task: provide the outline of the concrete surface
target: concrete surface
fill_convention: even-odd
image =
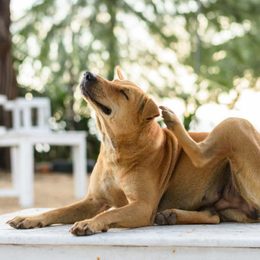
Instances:
[[[248,258],[249,259],[260,259],[260,224],[247,224],[225,223],[218,225],[192,225],[158,226],[130,229],[112,229],[107,232],[86,237],[75,237],[68,232],[71,225],[57,225],[41,229],[15,230],[4,223],[16,215],[27,215],[34,214],[48,209],[29,209],[0,216],[0,259],[17,259],[17,256],[23,256],[27,259],[46,259],[50,257],[53,259],[114,259],[177,259],[225,259],[236,258],[236,260]]]

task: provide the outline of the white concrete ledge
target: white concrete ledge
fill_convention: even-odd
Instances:
[[[91,259],[123,259],[171,259],[174,255],[174,259],[217,259],[227,259],[231,257],[236,257],[236,260],[245,258],[256,259],[260,259],[260,224],[242,224],[228,223],[217,225],[195,225],[157,226],[133,229],[112,229],[107,232],[86,237],[75,237],[69,233],[70,225],[63,226],[59,225],[40,229],[16,230],[8,226],[5,222],[16,215],[28,215],[44,211],[47,209],[30,209],[0,216],[0,259],[13,259],[20,254],[25,254],[29,257],[37,257],[37,260],[42,259],[46,259],[49,255],[53,259]]]

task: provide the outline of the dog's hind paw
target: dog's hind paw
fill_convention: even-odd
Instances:
[[[155,219],[155,224],[160,225],[172,225],[176,224],[176,214],[173,210],[169,209],[162,211],[157,213]]]
[[[179,119],[178,118],[175,113],[168,108],[163,106],[160,106],[160,108],[162,112],[162,116],[164,120],[165,123],[169,129],[175,129],[173,128],[177,126],[175,125],[181,125],[181,123]]]

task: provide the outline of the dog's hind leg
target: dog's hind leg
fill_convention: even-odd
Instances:
[[[260,219],[257,214],[249,216],[240,210],[238,209],[224,209],[226,210],[219,211],[219,214],[221,221],[227,222],[231,222],[248,223],[259,223],[260,221]]]
[[[184,224],[218,224],[220,221],[219,215],[215,212],[209,210],[201,211],[191,211],[176,209],[167,209],[165,210],[157,213],[156,217],[155,218],[155,224],[160,225],[165,225]]]
[[[195,142],[186,131],[183,126],[174,113],[165,107],[161,107],[164,120],[169,130],[171,130],[177,138],[179,143],[183,148],[185,152],[191,160],[195,167],[201,168],[210,165],[218,165],[221,161],[228,160],[230,164],[232,175],[232,181],[238,192],[250,206],[253,206],[256,210],[260,210],[260,135],[252,125],[247,120],[236,118],[227,119],[215,127],[205,140],[199,143]]]
[[[201,168],[208,164],[217,163],[227,158],[230,148],[228,140],[226,140],[226,135],[222,133],[226,131],[223,128],[222,124],[218,125],[207,137],[206,139],[198,143],[193,140],[177,117],[174,112],[165,107],[159,107],[162,109],[162,113],[163,117],[168,129],[173,132],[178,140],[178,142],[181,146],[192,162],[195,167]]]

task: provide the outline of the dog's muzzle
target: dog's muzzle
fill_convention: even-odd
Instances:
[[[80,85],[83,92],[85,92],[87,88],[94,84],[95,82],[96,84],[97,79],[95,75],[93,73],[89,72],[85,72],[83,76],[83,78]]]
[[[81,89],[83,95],[94,103],[95,103],[98,108],[101,109],[102,112],[107,115],[110,115],[112,111],[109,107],[101,103],[100,102],[97,97],[97,95],[98,89],[91,86],[95,86],[97,82],[97,78],[93,73],[89,72],[85,72],[83,76],[83,78],[80,85]],[[100,90],[99,91],[100,93]]]

